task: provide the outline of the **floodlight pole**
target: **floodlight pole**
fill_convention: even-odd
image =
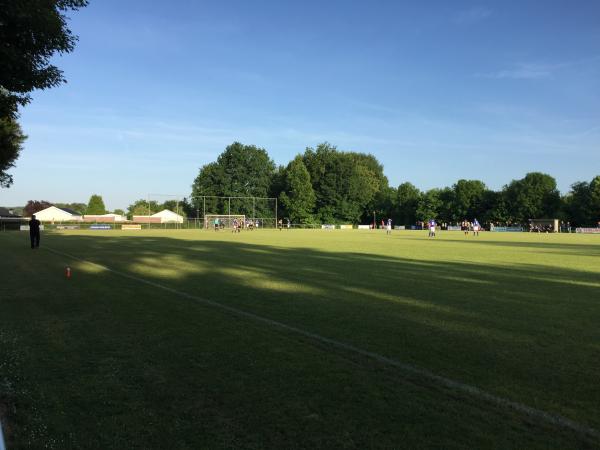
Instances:
[[[206,216],[205,210],[206,208],[205,204],[206,202],[206,196],[203,196],[203,217],[204,229],[207,229]]]
[[[275,197],[275,221],[274,228],[277,228],[278,222],[278,204],[277,197]]]

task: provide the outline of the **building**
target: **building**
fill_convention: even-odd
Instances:
[[[21,218],[21,216],[14,214],[12,210],[8,208],[0,207],[0,218],[13,219]]]
[[[42,222],[71,222],[75,221],[79,222],[82,221],[82,216],[77,212],[67,208],[59,208],[55,206],[51,206],[35,213],[37,219]]]
[[[82,220],[83,222],[98,223],[98,222],[103,223],[121,223],[127,221],[126,217],[121,215],[109,213],[110,214],[96,215],[87,215],[89,214],[84,215]]]
[[[183,223],[184,218],[180,215],[166,209],[149,216],[134,215],[132,221],[138,223],[159,223],[163,224],[168,223]]]

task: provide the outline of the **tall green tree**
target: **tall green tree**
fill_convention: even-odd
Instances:
[[[478,180],[470,180],[460,179],[452,187],[452,195],[450,212],[451,216],[449,220],[456,222],[466,219],[472,220],[477,217],[481,218],[484,212],[482,208],[484,196],[487,189],[484,183]]]
[[[290,162],[285,172],[285,183],[283,192],[280,195],[280,200],[292,222],[305,224],[314,222],[313,214],[316,198],[311,182],[309,173],[304,164],[301,156],[296,156],[296,158]]]
[[[564,200],[567,218],[571,221],[573,225],[580,226],[596,226],[600,220],[600,176],[596,176],[591,182],[577,182],[572,185],[570,192],[566,195]]]
[[[412,225],[416,223],[416,212],[421,195],[421,191],[408,181],[399,185],[397,189],[395,209],[396,211],[396,220],[398,224],[407,225]]]
[[[15,166],[15,162],[19,155],[22,149],[22,145],[26,138],[19,125],[14,118],[6,116],[0,118],[0,188],[8,188],[13,182],[13,177],[6,172],[11,168]]]
[[[16,121],[18,117],[18,107],[27,104],[31,99],[30,93],[34,90],[51,88],[65,82],[62,71],[49,62],[54,55],[71,52],[74,48],[77,38],[69,30],[65,13],[70,10],[76,10],[87,5],[87,0],[0,0],[0,188],[11,186],[13,178],[7,172],[14,164],[19,155],[22,143],[26,137],[21,131]]]
[[[99,215],[106,214],[106,210],[105,205],[101,196],[95,194],[90,197],[85,213],[89,215]]]
[[[352,152],[341,152],[327,142],[318,145],[316,150],[308,147],[302,157],[304,163],[309,173],[316,197],[316,212],[317,220],[326,223],[346,222],[358,223],[384,184],[382,168],[373,156]]]
[[[0,0],[0,59],[2,66],[0,73],[0,117],[16,116],[16,105],[26,105],[31,99],[30,94],[33,90],[51,88],[65,82],[62,71],[50,62],[54,54],[63,54],[73,51],[77,39],[68,28],[66,12],[79,9],[87,5],[87,0]]]
[[[268,197],[271,189],[271,184],[275,170],[275,165],[265,150],[252,145],[245,145],[235,142],[226,148],[216,161],[202,167],[192,186],[193,206],[201,210],[206,207],[206,213],[226,214],[230,203],[213,199],[206,199],[206,205],[202,204],[201,196],[262,197]],[[251,215],[255,208],[266,208],[265,203],[254,203],[250,200],[234,199],[231,213]],[[274,211],[257,211],[256,214],[270,214]]]
[[[527,173],[523,179],[517,180],[513,180],[504,190],[511,215],[514,217],[515,222],[525,224],[529,219],[550,218],[555,218],[558,214],[560,210],[560,194],[557,188],[556,181],[553,177],[547,174],[537,172]]]
[[[435,219],[439,220],[439,213],[442,203],[440,199],[441,189],[431,189],[421,195],[416,210],[416,219],[419,221],[427,221],[431,219]]]

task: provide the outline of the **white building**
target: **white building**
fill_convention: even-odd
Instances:
[[[160,223],[183,223],[184,217],[176,213],[166,209],[161,211],[150,216],[153,217],[160,218]]]
[[[111,213],[107,214],[97,215],[89,215],[87,214],[83,216],[83,221],[86,222],[124,222],[128,220],[125,216]]]
[[[78,213],[72,210],[65,208],[59,208],[55,206],[51,206],[43,210],[39,211],[34,214],[39,221],[44,222],[64,222],[81,221],[83,217]]]

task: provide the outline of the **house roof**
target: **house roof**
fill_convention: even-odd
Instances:
[[[182,217],[182,216],[172,211],[167,209],[163,209],[163,210],[156,213],[151,216],[152,217],[158,217],[162,216],[169,215],[180,217]]]
[[[57,208],[72,215],[81,216],[81,213],[78,212],[68,208],[64,208],[56,207]]]
[[[0,217],[5,217],[14,218],[21,217],[10,212],[10,210],[6,208],[2,207],[0,207]]]

